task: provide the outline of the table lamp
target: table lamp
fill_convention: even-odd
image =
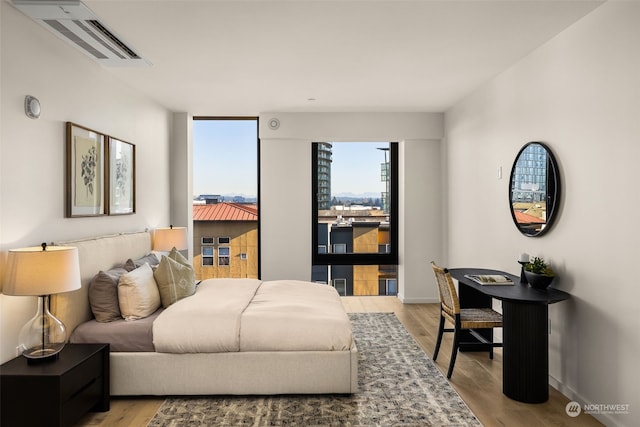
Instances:
[[[49,295],[76,290],[81,287],[78,252],[76,247],[48,246],[44,243],[39,247],[30,247],[10,250],[8,254],[3,289],[3,293],[7,295],[26,296],[38,296],[38,309],[36,315],[21,328],[19,335],[19,347],[22,354],[30,363],[55,359],[66,343],[67,335],[65,325],[49,311]]]
[[[187,249],[187,231],[186,227],[173,227],[172,225],[168,228],[159,228],[154,231],[154,238],[153,249],[157,251],[167,252],[171,251],[174,247],[179,251]]]

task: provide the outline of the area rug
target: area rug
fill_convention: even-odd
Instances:
[[[334,427],[376,426],[481,426],[481,424],[431,360],[410,335],[393,313],[354,313],[349,315],[353,325],[353,332],[359,352],[359,392],[352,395],[253,396],[215,396],[167,398],[147,427],[224,426],[326,426]]]

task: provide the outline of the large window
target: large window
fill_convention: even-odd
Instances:
[[[342,295],[388,295],[397,293],[396,276],[398,257],[397,199],[398,195],[398,143],[382,142],[320,142],[313,144],[313,200],[312,236],[313,260],[312,280],[323,283],[331,283],[340,289]]]
[[[238,118],[194,117],[193,128],[193,178],[194,198],[193,205],[194,255],[194,266],[197,279],[233,277],[234,278],[259,278],[258,187],[258,121],[256,117]]]

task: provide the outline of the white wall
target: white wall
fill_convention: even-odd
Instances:
[[[449,266],[492,267],[518,273],[517,254],[525,252],[546,257],[559,272],[556,286],[572,294],[573,299],[551,306],[550,367],[551,381],[567,395],[582,403],[601,404],[630,404],[628,415],[600,414],[599,418],[610,425],[631,426],[640,425],[640,371],[637,366],[640,350],[640,319],[636,316],[640,292],[636,275],[640,233],[637,223],[637,212],[640,207],[640,167],[640,2],[610,2],[603,5],[469,97],[445,115],[448,164]],[[517,151],[528,141],[543,141],[549,145],[560,163],[563,192],[559,218],[548,234],[539,238],[527,238],[519,233],[512,222],[508,207],[509,172]],[[502,165],[504,178],[497,180],[497,169]]]
[[[187,254],[189,259],[193,260],[193,143],[192,136],[193,120],[192,116],[186,113],[173,113],[173,134],[170,155],[171,211],[170,224],[165,224],[164,227],[171,225],[182,227],[187,227]]]
[[[55,37],[2,0],[0,6],[1,15],[0,174],[0,267],[4,262],[7,249],[60,240],[154,227],[169,224],[169,142],[171,134],[171,116],[166,110],[117,81],[97,64]],[[65,218],[65,124],[67,120],[136,144],[137,213],[133,215],[89,218]],[[14,357],[19,329],[36,311],[35,298],[0,295],[0,363]],[[37,121],[24,115],[23,103],[26,94],[36,96],[42,103],[42,115]]]
[[[261,198],[260,203],[262,278],[266,280],[280,278],[311,279],[311,143],[325,141],[396,141],[400,143],[400,234],[399,299],[408,302],[437,301],[436,288],[424,278],[430,277],[429,260],[443,258],[442,246],[441,171],[440,140],[443,134],[443,116],[439,114],[417,113],[265,113],[260,115],[260,160]],[[280,126],[276,131],[267,126],[270,118],[279,118]]]

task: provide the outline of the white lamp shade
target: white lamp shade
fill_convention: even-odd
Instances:
[[[159,228],[155,230],[153,249],[159,251],[171,251],[174,246],[178,250],[183,250],[187,249],[187,231],[186,227],[172,227],[170,228]]]
[[[48,295],[76,290],[81,287],[79,262],[77,248],[61,246],[46,246],[46,251],[41,247],[32,247],[9,250],[8,255],[2,293],[8,295]]]

